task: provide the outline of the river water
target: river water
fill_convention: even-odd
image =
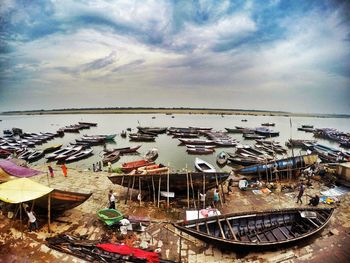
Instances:
[[[179,141],[166,134],[162,134],[157,137],[155,142],[131,142],[126,138],[120,137],[121,131],[131,127],[133,133],[137,131],[136,126],[183,127],[194,126],[211,127],[215,130],[224,130],[225,127],[230,128],[237,126],[242,126],[252,128],[260,126],[263,122],[273,122],[277,125],[269,128],[280,132],[280,136],[273,139],[280,142],[283,145],[289,138],[298,139],[314,139],[312,133],[306,133],[302,131],[298,131],[297,128],[304,124],[312,125],[316,128],[334,128],[344,132],[350,132],[350,121],[346,118],[325,118],[270,116],[236,115],[178,114],[171,115],[159,114],[63,114],[61,115],[22,115],[10,116],[0,115],[0,131],[15,127],[23,129],[24,132],[54,132],[67,125],[76,124],[80,121],[99,123],[97,127],[92,127],[87,130],[81,130],[80,134],[72,133],[65,133],[65,137],[57,138],[37,147],[38,149],[45,148],[53,144],[62,143],[66,145],[80,138],[84,134],[118,134],[115,139],[115,143],[108,143],[106,148],[115,148],[138,145],[140,144],[143,146],[139,149],[140,155],[132,155],[122,156],[119,161],[113,164],[113,167],[121,166],[121,163],[140,159],[150,148],[157,148],[159,152],[159,156],[156,162],[168,165],[175,170],[179,170],[183,169],[187,166],[189,170],[194,170],[194,160],[196,156],[187,154],[185,146],[179,146]],[[86,159],[73,163],[66,165],[72,168],[83,169],[92,168],[92,164],[102,160],[102,146],[93,146],[93,151],[94,155]],[[201,155],[198,157],[216,165],[216,155],[223,150],[230,152],[234,152],[235,148],[216,148],[216,152],[210,155]],[[241,134],[229,134],[234,138],[238,139],[242,144],[254,144],[254,141],[248,140],[244,140]],[[337,148],[338,144],[324,140],[318,139],[320,143]],[[217,167],[219,171],[230,171],[230,167],[226,166],[222,168]],[[43,158],[35,163],[43,164],[47,160]],[[298,154],[299,150],[295,150],[294,155]],[[244,118],[248,122],[241,122]],[[291,156],[290,150],[287,155]]]

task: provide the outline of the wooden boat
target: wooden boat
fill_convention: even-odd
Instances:
[[[302,125],[302,128],[314,128],[314,126],[312,125]]]
[[[81,193],[65,191],[55,189],[50,193],[51,205],[51,213],[54,214],[58,214],[63,212],[66,210],[71,209],[81,204],[87,200],[92,194],[93,193],[84,194],[86,193]],[[48,201],[48,195],[39,198],[35,200],[35,211],[36,211],[41,214],[47,215]]]
[[[136,134],[129,134],[130,141],[142,141],[146,142],[151,141],[155,141],[155,136],[151,136],[151,135],[135,133]]]
[[[209,173],[213,172],[216,172],[216,170],[214,166],[207,162],[199,158],[195,158],[195,168],[200,171],[203,172],[208,172],[206,173],[211,172]]]
[[[27,161],[29,162],[33,162],[38,160],[44,156],[44,152],[42,150],[39,150],[35,151],[27,157]]]
[[[54,145],[47,147],[44,149],[43,150],[44,154],[51,153],[58,150],[62,147],[62,144],[58,144]]]
[[[260,134],[258,135],[262,135],[266,137],[274,137],[279,136],[279,132],[271,130],[267,128],[263,127],[259,127],[254,129],[255,133]]]
[[[137,152],[137,150],[143,145],[136,145],[138,146],[130,147],[116,148],[112,150],[107,150],[105,154],[109,154],[116,151],[119,152],[120,152],[121,155],[131,153]]]
[[[97,123],[87,122],[77,122],[81,125],[87,125],[92,127],[96,127],[97,125]]]
[[[203,179],[205,182],[205,189],[208,190],[215,188],[216,185],[224,182],[229,177],[229,173],[213,173],[193,172],[187,173],[169,173],[169,191],[173,192],[177,195],[187,195],[187,185],[192,183],[189,182],[192,178],[193,189],[196,194],[198,190],[199,191],[203,191]],[[139,182],[141,182],[142,189],[153,189],[153,185],[155,186],[155,190],[158,191],[158,187],[160,182],[160,191],[167,191],[167,173],[157,174],[150,174],[150,173],[146,175],[140,175],[136,174],[132,175],[128,174],[121,174],[110,176],[108,177],[113,184],[117,184],[126,187],[134,185],[134,189],[139,189]]]
[[[190,154],[198,154],[196,155],[203,154],[212,154],[215,150],[216,149],[205,148],[201,147],[197,147],[199,148],[187,148],[187,152]]]
[[[235,147],[237,145],[237,141],[232,139],[214,139],[215,144],[219,147]]]
[[[187,128],[194,130],[205,131],[209,131],[213,129],[210,127],[200,127],[190,126]]]
[[[18,155],[18,158],[23,160],[27,160],[29,156],[35,152],[35,151],[31,149],[27,149],[23,151]]]
[[[228,159],[228,154],[225,152],[224,151],[220,152],[217,156],[216,161],[218,165],[223,166],[227,163]]]
[[[52,153],[48,154],[46,157],[46,159],[51,160],[49,159],[54,159],[55,157],[68,151],[69,150],[73,149],[75,147],[65,147],[65,148],[57,150]],[[82,146],[77,146],[80,147]]]
[[[106,135],[84,135],[83,139],[85,138],[89,139],[89,138],[93,139],[97,139],[107,141],[113,141],[116,136],[116,134],[110,134]]]
[[[270,161],[266,163],[249,166],[236,170],[235,172],[242,175],[254,175],[270,173],[275,169],[277,169],[277,171],[287,171],[293,169],[303,169],[310,165],[315,164],[317,161],[318,157],[315,153],[310,155],[305,155],[287,158],[274,161]]]
[[[288,147],[300,147],[300,148],[304,147],[304,143],[310,144],[314,144],[318,141],[314,140],[310,140],[294,139],[290,139],[284,144]]]
[[[89,157],[91,154],[92,156],[93,149],[87,149],[83,150],[72,155],[65,159],[66,162],[73,162]]]
[[[249,156],[241,156],[238,155],[234,156],[229,156],[228,159],[232,164],[246,166],[253,165],[257,164],[264,163],[264,160],[260,159],[261,158],[256,158]]]
[[[297,130],[306,132],[310,132],[311,133],[315,131],[315,130],[316,129],[312,128],[298,127]]]
[[[123,163],[121,168],[123,172],[131,172],[131,171],[140,167],[146,166],[155,163],[151,161],[149,161],[142,159],[143,160],[139,160],[131,162]]]
[[[68,149],[68,150],[60,154],[55,157],[54,156],[54,160],[61,161],[62,161],[75,154],[81,151],[83,147],[82,146],[78,146],[71,149]]]
[[[145,133],[149,132],[158,134],[165,133],[167,131],[167,127],[144,127],[138,126],[137,129],[141,132],[147,132]]]
[[[120,159],[120,155],[121,155],[119,151],[114,151],[104,156],[102,161],[103,165],[107,165],[109,163],[113,163]]]
[[[249,140],[264,139],[267,137],[263,135],[260,135],[252,133],[244,133],[243,135],[244,139]]]
[[[138,174],[163,174],[168,173],[169,169],[169,168],[161,164],[152,164],[154,165],[150,165],[138,168],[137,171]]]
[[[158,155],[158,149],[154,148],[150,149],[144,156],[144,159],[148,161],[153,161],[157,159]]]
[[[177,133],[172,133],[173,137],[171,138],[199,138],[199,137],[198,133],[183,133],[175,132]]]
[[[108,226],[110,226],[116,223],[117,223],[124,218],[123,214],[119,211],[115,209],[102,209],[97,212],[97,217],[102,221]]]
[[[213,145],[216,143],[212,140],[195,139],[178,138],[178,140],[182,143],[188,145],[186,144],[193,145]]]
[[[185,146],[188,148],[202,148],[209,149],[213,149],[217,146],[215,145],[192,145],[186,144]]]
[[[262,123],[261,126],[275,126],[275,123],[269,122],[265,123]]]
[[[243,133],[243,129],[239,128],[224,128],[226,129],[228,133]]]
[[[175,227],[184,232],[208,243],[216,245],[225,248],[249,249],[260,248],[270,248],[283,245],[291,244],[314,235],[322,230],[330,220],[334,210],[333,208],[289,208],[291,209],[276,210],[260,212],[256,212],[234,213],[218,215],[210,217],[174,223]]]

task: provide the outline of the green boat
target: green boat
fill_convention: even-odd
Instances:
[[[123,214],[117,210],[113,209],[102,209],[97,212],[97,214],[98,218],[102,221],[108,226],[110,226],[118,222],[123,219]]]

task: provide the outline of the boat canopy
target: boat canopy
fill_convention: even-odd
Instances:
[[[43,172],[29,168],[20,166],[8,160],[0,160],[0,168],[8,174],[12,176],[24,178],[22,177],[31,177],[37,175],[44,173]]]
[[[31,180],[27,178],[16,179],[2,184],[0,184],[0,200],[9,203],[20,203],[30,201],[39,198],[48,194],[54,190],[54,189],[38,183]]]

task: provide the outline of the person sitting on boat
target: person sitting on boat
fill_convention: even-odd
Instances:
[[[110,190],[108,195],[109,199],[109,209],[115,209],[115,202],[116,198],[115,195],[117,194],[113,193],[113,190]]]
[[[308,205],[317,206],[319,203],[320,199],[318,195],[316,195],[310,199]]]

